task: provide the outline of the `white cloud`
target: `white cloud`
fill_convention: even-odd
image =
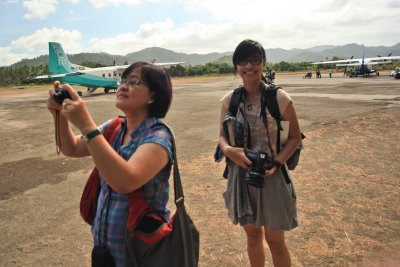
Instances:
[[[232,49],[232,39],[229,37],[221,40],[221,36],[233,36],[237,34],[237,27],[223,26],[218,27],[211,25],[206,25],[195,23],[188,23],[178,28],[170,18],[163,22],[151,23],[145,23],[141,25],[138,31],[130,33],[125,33],[105,39],[93,38],[91,41],[93,51],[102,52],[106,52],[112,54],[126,54],[146,48],[155,46],[173,50],[179,52],[191,53],[195,51],[199,53],[218,52],[226,51],[226,48]],[[242,30],[245,31],[244,27]]]
[[[90,3],[96,8],[102,8],[110,5],[117,6],[123,6],[121,5],[131,6],[139,4],[143,1],[139,0],[90,0]]]
[[[24,58],[28,58],[32,55],[21,53],[13,53],[10,49],[9,47],[0,47],[0,66],[8,66]]]
[[[64,49],[67,48],[68,53],[74,53],[81,52],[81,47],[79,46],[79,42],[81,37],[81,33],[77,30],[69,31],[59,28],[54,27],[50,28],[43,28],[36,31],[31,35],[22,37],[16,40],[11,42],[11,47],[15,49],[23,49],[30,52],[34,52],[37,54],[48,54],[48,42],[53,41],[62,43]]]
[[[116,34],[104,31],[99,36],[98,29],[94,28],[82,33],[77,30],[66,30],[55,27],[47,26],[33,33],[10,42],[9,49],[3,51],[13,57],[17,57],[22,49],[35,56],[48,53],[47,48],[48,41],[57,41],[63,44],[66,53],[77,53],[82,52],[81,45],[88,51],[123,55],[149,47],[156,46],[187,53],[200,53],[233,51],[237,44],[244,39],[249,38],[259,41],[266,48],[308,48],[312,46],[325,44],[342,45],[350,43],[363,43],[368,46],[375,45],[392,45],[399,42],[400,33],[398,27],[398,5],[396,0],[364,0],[362,5],[356,0],[310,0],[305,3],[294,0],[282,0],[273,2],[262,0],[232,0],[228,1],[199,0],[90,0],[92,6],[98,8],[112,5],[125,6],[167,1],[179,4],[185,9],[187,13],[178,18],[173,17],[169,18],[162,17],[144,22],[140,25],[132,24],[134,30]],[[52,12],[61,1],[77,4],[82,0],[25,0],[23,6],[29,10],[31,18],[38,18]],[[90,39],[90,45],[84,45],[82,39]],[[189,19],[193,12],[193,18],[202,18],[202,20]],[[97,10],[93,8],[90,12],[96,14]],[[181,16],[172,12],[171,15]]]
[[[237,37],[250,37],[259,41],[266,47],[297,48],[305,48],[316,45],[325,44],[345,44],[354,42],[359,43],[375,40],[376,44],[393,44],[398,42],[398,30],[389,25],[398,25],[398,9],[394,8],[395,4],[394,0],[371,1],[365,0],[360,4],[360,0],[328,0],[324,1],[316,0],[303,1],[293,0],[268,1],[262,0],[230,0],[228,5],[225,1],[205,0],[179,0],[184,7],[190,12],[206,12],[221,22],[214,27],[222,27],[227,35],[229,31],[232,37],[236,27],[238,27]],[[224,43],[228,37],[222,34],[221,42]]]
[[[390,0],[388,6],[388,7],[393,8],[400,8],[400,2],[397,0]]]
[[[81,0],[63,0],[72,4],[77,4],[81,2]]]
[[[41,55],[48,54],[48,42],[60,42],[62,45],[66,53],[73,54],[82,52],[83,50],[80,44],[82,35],[78,30],[66,30],[59,28],[53,27],[51,28],[44,28],[36,30],[33,34],[21,37],[11,42],[9,47],[0,47],[0,66],[5,66],[10,65],[24,58],[32,58]],[[24,51],[24,53],[19,53],[14,51]]]
[[[56,9],[57,3],[58,5],[58,0],[30,0],[28,1],[23,1],[23,7],[27,9],[27,12],[29,12],[24,15],[24,18],[29,19],[42,19],[46,18],[49,14],[53,13]]]

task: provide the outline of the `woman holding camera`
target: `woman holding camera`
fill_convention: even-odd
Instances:
[[[66,89],[70,97],[65,99],[60,105],[55,100],[55,90],[51,90],[47,106],[54,118],[58,116],[60,137],[59,144],[62,154],[71,157],[80,157],[91,156],[100,174],[100,182],[101,186],[96,215],[92,224],[92,231],[94,242],[94,248],[92,254],[92,265],[100,264],[112,266],[125,266],[125,232],[128,216],[129,193],[138,189],[142,190],[144,201],[154,210],[161,214],[167,222],[170,218],[170,212],[167,205],[169,194],[169,179],[173,157],[172,153],[172,137],[168,129],[163,125],[156,125],[168,112],[172,98],[172,87],[169,75],[161,68],[147,62],[136,62],[123,71],[121,84],[117,91],[115,106],[124,113],[120,128],[112,145],[107,142],[102,133],[106,131],[112,120],[107,121],[98,127],[92,118],[84,101],[78,95],[70,85],[66,84],[62,85],[58,82],[54,83],[55,87]],[[83,134],[75,135],[71,129],[70,122]],[[108,265],[107,260],[114,262]]]
[[[251,266],[264,266],[265,260],[264,245],[263,241],[265,237],[273,259],[274,266],[291,266],[290,254],[285,242],[285,232],[298,226],[296,211],[296,196],[293,184],[285,165],[286,160],[291,156],[301,142],[301,137],[299,125],[292,100],[285,91],[278,89],[276,96],[283,121],[289,121],[289,131],[286,145],[277,153],[276,141],[278,137],[277,124],[266,107],[266,122],[262,119],[261,110],[264,90],[268,90],[270,85],[266,84],[263,73],[266,62],[265,50],[258,42],[251,40],[244,40],[236,48],[233,55],[234,72],[242,78],[244,93],[236,117],[238,122],[250,129],[250,135],[244,134],[248,148],[231,146],[225,133],[223,125],[228,112],[233,90],[227,93],[221,100],[222,105],[220,119],[221,128],[219,142],[220,147],[224,154],[230,161],[228,165],[227,184],[227,189],[224,194],[225,204],[228,210],[228,215],[234,224],[241,224],[247,236],[247,251]],[[259,167],[261,161],[265,169]],[[260,175],[263,180],[260,185],[259,181]]]

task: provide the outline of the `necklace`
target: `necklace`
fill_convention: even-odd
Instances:
[[[258,102],[260,101],[259,97],[254,98],[256,99],[251,100],[250,98],[246,99],[246,103],[247,101],[246,106],[247,110],[250,111],[252,110],[254,105]]]

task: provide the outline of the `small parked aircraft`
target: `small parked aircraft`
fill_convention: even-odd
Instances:
[[[367,58],[364,57],[364,44],[363,49],[362,58],[353,58],[353,56],[349,59],[337,60],[329,61],[325,61],[310,63],[315,65],[337,63],[335,67],[354,67],[354,76],[368,76],[374,72],[378,77],[379,73],[369,65],[376,65],[391,64],[393,60],[400,60],[400,56],[391,56],[391,52],[388,56],[382,56]]]
[[[122,72],[130,65],[110,66],[111,67],[90,68],[76,64],[72,64],[69,60],[62,47],[61,44],[54,42],[49,42],[49,63],[48,67],[51,74],[32,77],[29,79],[57,79],[64,83],[84,86],[88,88],[88,92],[90,93],[94,92],[97,88],[104,88],[104,92],[107,93],[111,90],[116,90],[120,84]],[[152,63],[156,65],[166,67],[183,64],[186,62],[169,62],[165,63]]]

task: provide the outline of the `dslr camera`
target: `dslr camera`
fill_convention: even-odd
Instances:
[[[59,104],[62,104],[64,100],[64,99],[68,98],[71,99],[71,97],[67,90],[64,88],[55,88],[55,94],[53,96],[54,100]]]
[[[254,152],[246,150],[245,153],[246,157],[250,159],[252,163],[252,166],[247,175],[246,180],[247,184],[258,188],[263,188],[264,186],[265,180],[264,175],[265,177],[265,170],[269,170],[270,169],[274,166],[273,162],[273,158],[268,155],[267,153],[263,152]]]

